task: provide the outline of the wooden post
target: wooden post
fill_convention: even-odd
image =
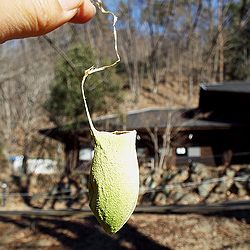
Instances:
[[[5,207],[7,199],[8,185],[6,183],[2,183],[1,186],[2,191],[1,206],[4,207]]]
[[[72,172],[72,170],[77,168],[79,161],[79,142],[78,137],[77,135],[73,135],[72,138],[72,140],[66,142],[65,149],[65,158],[66,162],[65,169],[65,174],[68,175]]]

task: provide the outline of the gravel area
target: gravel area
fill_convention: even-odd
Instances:
[[[228,249],[250,249],[250,229],[249,210],[244,213],[237,213],[225,216],[205,216],[193,214],[183,215],[165,215],[139,214],[133,215],[123,229],[115,235],[109,235],[104,232],[93,217],[76,218],[52,218],[36,219],[15,217],[11,218],[0,217],[0,250],[13,249],[44,249],[49,250],[66,249],[110,249],[129,249],[133,250],[140,249],[146,250],[163,249]]]

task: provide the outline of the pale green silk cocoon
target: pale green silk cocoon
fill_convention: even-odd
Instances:
[[[136,139],[136,131],[124,132],[116,132],[112,133],[104,132],[100,132],[95,130],[93,134],[95,141],[95,145],[94,156],[91,169],[89,184],[90,207],[99,222],[108,233],[116,233],[127,221],[133,212],[137,202],[139,190],[139,171],[135,145]]]
[[[117,233],[127,221],[133,212],[137,202],[139,191],[139,171],[136,150],[136,131],[113,132],[113,133],[97,131],[92,122],[87,103],[84,91],[84,85],[88,76],[114,66],[121,60],[118,52],[116,27],[117,17],[111,12],[104,9],[101,0],[96,0],[95,2],[100,10],[105,14],[111,14],[113,18],[114,49],[116,53],[117,59],[114,63],[97,68],[93,66],[85,71],[85,74],[82,81],[82,93],[86,112],[92,134],[95,142],[94,153],[94,157],[92,162],[89,183],[89,191],[90,207],[99,222],[108,233]]]

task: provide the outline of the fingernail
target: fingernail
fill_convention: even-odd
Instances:
[[[96,8],[94,4],[89,0],[85,0],[86,3],[85,4],[89,5],[92,9],[93,10],[93,14],[97,13],[96,12]]]
[[[83,2],[83,0],[59,0],[59,2],[63,10],[68,11],[79,8]]]

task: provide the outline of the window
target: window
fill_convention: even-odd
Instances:
[[[199,147],[192,147],[188,148],[188,156],[191,157],[200,157],[201,155],[201,148]]]
[[[187,149],[184,147],[180,147],[176,148],[176,155],[181,156],[186,156],[187,154]]]
[[[92,150],[94,149],[88,148],[84,148],[86,149],[81,149],[79,153],[79,160],[82,161],[88,161],[92,160],[94,151]]]

